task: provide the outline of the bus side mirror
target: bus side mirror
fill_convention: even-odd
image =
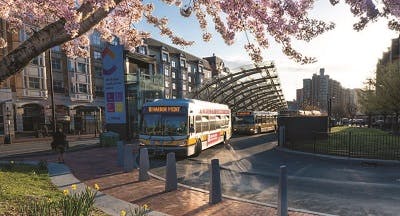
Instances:
[[[190,127],[189,130],[190,133],[194,133],[195,132],[194,127]]]

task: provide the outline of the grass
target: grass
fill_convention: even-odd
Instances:
[[[20,215],[19,210],[27,201],[31,201],[34,199],[42,199],[56,201],[60,200],[63,196],[63,193],[56,188],[50,181],[47,170],[37,166],[26,165],[10,163],[11,164],[0,164],[0,216],[6,215],[9,216]],[[97,209],[91,214],[105,216],[106,214]]]
[[[314,139],[292,143],[287,147],[297,150],[316,153],[333,155],[355,157],[363,158],[380,159],[400,160],[400,137],[392,135],[387,132],[378,129],[370,128],[364,128],[342,126],[340,127],[333,127],[330,134],[317,134]]]
[[[337,126],[339,127],[335,127],[331,128],[331,132],[334,133],[348,133],[350,132],[355,135],[361,135],[365,134],[374,135],[389,135],[389,133],[385,131],[379,129],[373,128],[358,127],[342,126]]]

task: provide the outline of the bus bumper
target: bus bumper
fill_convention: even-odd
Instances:
[[[175,152],[175,155],[178,156],[185,157],[183,156],[188,156],[192,155],[194,152],[194,145],[193,148],[193,152],[192,154],[191,148],[192,150],[192,146],[186,146],[182,147],[174,146],[155,146],[145,145],[141,145],[140,148],[147,148],[149,155],[165,155],[171,152]]]

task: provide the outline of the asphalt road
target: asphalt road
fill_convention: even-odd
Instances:
[[[355,216],[360,215],[400,215],[400,165],[389,165],[317,158],[313,157],[278,151],[273,149],[277,143],[275,134],[262,134],[251,136],[242,136],[233,138],[228,146],[220,145],[204,151],[196,158],[178,159],[177,168],[179,182],[199,188],[208,189],[209,183],[209,177],[208,166],[212,158],[219,158],[221,167],[221,178],[224,194],[269,203],[277,203],[277,189],[279,170],[280,165],[288,165],[288,191],[289,207],[331,214]],[[165,158],[151,158],[151,172],[165,177]]]

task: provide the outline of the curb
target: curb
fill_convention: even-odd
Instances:
[[[279,207],[275,204],[265,203],[257,201],[250,200],[236,197],[226,195],[222,194],[222,197],[228,199],[230,199],[236,201],[242,202],[259,205],[269,207],[278,209],[277,208]],[[335,216],[335,215],[317,212],[301,209],[294,208],[290,208],[289,206],[288,210],[297,212],[304,213],[312,214],[322,216]],[[202,189],[194,187],[180,183],[178,183],[178,186],[191,190],[204,193],[209,194],[209,191]],[[150,172],[148,172],[149,175],[154,178],[163,181],[167,180],[166,179]]]
[[[400,165],[400,161],[396,160],[387,160],[375,159],[357,158],[347,157],[330,155],[320,154],[306,152],[294,150],[289,149],[277,146],[277,147],[274,148],[278,151],[289,153],[297,154],[302,155],[311,156],[319,158],[329,159],[336,160],[348,161],[361,162],[374,163],[390,165]]]

